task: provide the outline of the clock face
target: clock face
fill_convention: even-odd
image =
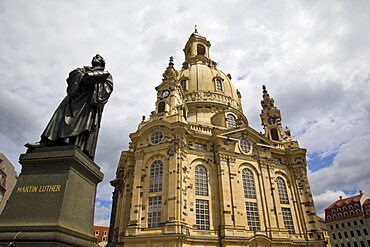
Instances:
[[[274,124],[275,122],[275,118],[273,117],[269,117],[268,120],[269,125],[270,124]]]
[[[164,98],[168,97],[170,93],[169,90],[164,90],[162,94],[162,95]]]

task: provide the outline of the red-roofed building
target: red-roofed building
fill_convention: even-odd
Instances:
[[[370,198],[368,199],[366,199],[362,206],[363,206],[363,210],[365,215],[365,218],[369,219],[370,217]]]
[[[94,235],[97,239],[98,245],[99,247],[103,247],[106,246],[108,239],[108,237],[109,227],[103,226],[93,226],[93,229]]]
[[[334,247],[363,247],[370,246],[370,197],[360,191],[361,194],[346,198],[340,197],[338,200],[325,209],[325,222],[331,238],[331,245]]]

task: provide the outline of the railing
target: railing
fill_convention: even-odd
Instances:
[[[190,128],[190,129],[195,131],[204,133],[210,135],[212,135],[212,128],[210,127],[198,125],[193,124],[189,124]]]
[[[184,100],[186,102],[207,101],[221,103],[225,104],[234,108],[238,110],[242,111],[242,109],[240,105],[232,98],[221,93],[214,92],[208,91],[197,91],[193,92],[185,93]]]

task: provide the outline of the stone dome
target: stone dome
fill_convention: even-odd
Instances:
[[[198,104],[204,102],[204,103],[211,102],[223,108],[232,108],[242,114],[241,96],[239,91],[234,86],[231,81],[231,76],[226,74],[217,68],[217,63],[211,60],[209,54],[210,42],[204,37],[194,32],[190,37],[184,48],[185,56],[185,61],[182,68],[179,72],[179,80],[184,92],[185,100],[186,104],[191,104],[193,102]]]

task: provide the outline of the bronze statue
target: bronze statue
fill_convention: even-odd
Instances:
[[[105,71],[105,59],[98,54],[92,58],[92,67],[85,66],[82,68],[78,68],[70,72],[67,81],[67,95],[56,110],[41,136],[41,141],[34,143],[28,143],[24,146],[32,150],[34,148],[67,145],[76,145],[92,159],[94,159],[99,130],[104,106],[108,100],[113,88],[113,82],[112,77],[109,72]]]

